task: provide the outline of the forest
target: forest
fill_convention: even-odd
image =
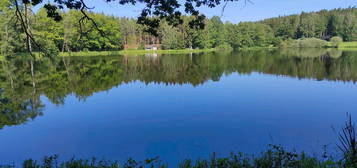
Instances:
[[[345,9],[324,10],[316,12],[277,17],[256,22],[243,22],[236,24],[222,21],[220,17],[216,16],[205,20],[205,24],[204,29],[192,28],[189,24],[193,17],[189,16],[182,16],[183,23],[176,26],[171,26],[165,21],[161,21],[159,26],[155,35],[147,32],[147,27],[137,23],[137,19],[105,15],[101,13],[88,13],[89,16],[95,20],[96,26],[93,22],[84,20],[82,25],[78,22],[82,17],[82,12],[75,10],[71,10],[64,12],[60,12],[63,19],[60,21],[55,21],[47,16],[46,10],[42,8],[34,12],[30,5],[23,7],[26,19],[30,26],[28,28],[33,34],[36,41],[42,48],[32,44],[31,50],[35,51],[44,50],[55,55],[59,52],[100,51],[116,51],[126,49],[143,49],[153,47],[161,49],[206,49],[215,48],[224,50],[229,49],[256,47],[276,47],[287,46],[286,42],[290,42],[288,46],[296,47],[296,45],[290,45],[290,43],[296,39],[312,39],[310,41],[299,40],[300,47],[306,41],[307,46],[312,46],[308,42],[321,44],[316,47],[322,47],[327,45],[320,41],[328,41],[333,37],[338,36],[344,41],[352,41],[357,40],[357,8],[353,7]],[[26,52],[26,36],[22,30],[20,24],[16,21],[12,5],[9,0],[0,1],[0,45],[1,55],[8,56],[14,53]]]

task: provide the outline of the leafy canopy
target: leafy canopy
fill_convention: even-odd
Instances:
[[[184,6],[184,12],[195,17],[189,24],[191,28],[198,28],[203,29],[204,25],[205,15],[199,13],[199,11],[197,8],[201,7],[206,6],[210,8],[214,8],[222,3],[235,2],[240,0],[186,0],[178,2],[178,0],[104,0],[107,2],[119,2],[120,5],[128,5],[126,4],[136,5],[137,3],[141,3],[145,5],[144,10],[143,8],[137,22],[147,26],[148,31],[155,34],[155,30],[159,27],[160,20],[166,20],[169,25],[176,26],[183,23],[182,17],[182,12],[178,9],[182,6]],[[74,9],[83,11],[93,9],[85,4],[85,0],[54,0],[53,3],[47,3],[44,7],[47,11],[47,15],[57,21],[63,20],[58,10],[66,8],[70,9]],[[28,4],[37,5],[43,2],[43,0],[22,0],[24,4]]]

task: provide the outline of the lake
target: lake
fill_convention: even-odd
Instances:
[[[160,155],[160,159],[172,165],[185,158],[207,158],[214,152],[223,156],[233,152],[242,152],[250,154],[258,154],[263,150],[267,149],[269,144],[281,145],[289,149],[303,150],[311,154],[321,155],[326,144],[329,153],[337,152],[337,137],[332,127],[339,129],[346,119],[346,112],[351,113],[356,122],[357,114],[357,52],[332,50],[302,49],[304,50],[267,50],[189,54],[159,55],[155,54],[97,57],[65,57],[54,59],[44,59],[34,62],[34,70],[31,74],[31,61],[19,59],[0,62],[0,164],[18,162],[28,158],[41,159],[47,155],[59,154],[62,159],[74,157],[124,160],[130,157],[140,160]]]

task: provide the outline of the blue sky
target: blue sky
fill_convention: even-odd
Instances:
[[[287,15],[300,13],[303,11],[308,12],[313,11],[317,11],[323,9],[344,8],[352,6],[357,6],[357,0],[250,0],[254,3],[252,4],[247,3],[245,6],[243,2],[231,2],[226,8],[221,20],[228,21],[233,23],[237,23],[243,21],[255,21],[267,18],[274,17],[281,15]],[[98,12],[102,12],[106,14],[118,16],[134,17],[138,16],[140,12],[143,7],[142,5],[131,6],[131,5],[120,6],[118,2],[110,3],[105,3],[104,0],[85,0],[91,6],[95,6],[94,11]],[[213,9],[207,8],[201,8],[201,12],[210,17],[216,15],[221,16],[222,6]]]

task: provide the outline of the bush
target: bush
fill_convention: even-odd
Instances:
[[[338,48],[338,47],[343,41],[344,40],[340,37],[336,36],[334,38],[333,36],[330,40],[331,44],[332,47],[337,48]]]
[[[145,49],[145,45],[144,41],[141,41],[138,48],[140,50],[144,50]]]
[[[215,49],[222,51],[232,51],[233,49],[233,48],[230,44],[226,43],[224,43],[219,45],[218,45]]]
[[[282,48],[322,48],[327,46],[327,42],[323,40],[315,38],[301,38],[303,39],[293,40],[288,40],[280,42],[279,47]]]
[[[271,39],[271,44],[274,46],[278,46],[279,48],[281,44],[282,46],[283,39],[280,37],[275,37]]]
[[[59,54],[59,50],[53,41],[48,39],[40,39],[39,38],[38,43],[41,47],[42,48],[37,48],[37,50],[42,51],[44,55],[48,57],[53,57],[51,58],[58,56]]]
[[[327,42],[323,40],[315,38],[305,38],[303,39],[299,39],[298,41],[300,48],[322,48],[327,46]]]

